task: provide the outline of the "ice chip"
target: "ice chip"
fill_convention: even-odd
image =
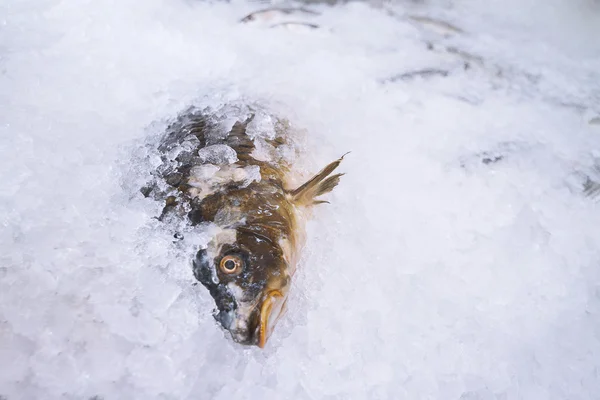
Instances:
[[[232,130],[234,125],[239,122],[240,122],[240,119],[236,117],[227,117],[220,121],[218,125],[220,129],[218,130],[223,133],[222,134],[223,137],[227,136],[228,133]]]
[[[192,135],[188,135],[185,139],[181,144],[174,147],[167,152],[167,157],[169,160],[173,160],[177,159],[180,155],[185,154],[189,155],[194,149],[198,148],[200,144],[199,140],[196,136]]]
[[[227,145],[219,144],[208,146],[203,148],[198,151],[198,155],[203,163],[209,163],[219,165],[224,165],[231,164],[237,161],[237,155],[234,149]]]
[[[251,156],[257,160],[262,161],[269,161],[275,158],[276,154],[275,147],[267,143],[264,139],[258,138],[254,140],[255,147],[251,155]]]
[[[246,132],[250,137],[255,138],[259,137],[269,139],[274,139],[276,135],[273,119],[271,116],[263,112],[258,112],[253,119],[247,126]]]
[[[201,180],[207,180],[211,178],[219,171],[219,167],[212,164],[204,164],[204,165],[193,167],[190,174],[194,179]]]
[[[189,135],[184,138],[182,145],[182,146],[186,151],[190,151],[199,146],[200,144],[200,140],[194,135]]]
[[[261,180],[260,167],[256,165],[252,165],[242,168],[224,168],[220,169],[214,176],[214,183],[221,183],[231,181],[238,183],[242,187],[246,187],[252,182]]]
[[[177,285],[167,279],[164,275],[153,269],[147,268],[140,272],[139,278],[141,289],[139,295],[139,300],[143,307],[151,311],[156,315],[162,315],[170,306],[174,302],[181,292],[181,288]]]
[[[253,166],[248,166],[244,168],[243,167],[244,175],[243,179],[244,181],[244,185],[246,186],[255,181],[260,183],[261,178],[260,167],[257,165],[251,165]]]

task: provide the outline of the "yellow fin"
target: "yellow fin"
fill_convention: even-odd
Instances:
[[[308,206],[316,204],[329,203],[325,201],[317,200],[315,198],[331,191],[338,185],[340,178],[343,174],[337,174],[329,176],[339,165],[348,152],[337,160],[329,164],[317,174],[305,183],[296,189],[290,192],[293,202],[300,205]]]

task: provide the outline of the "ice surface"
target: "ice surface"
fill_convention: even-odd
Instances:
[[[600,247],[598,202],[583,194],[585,178],[598,179],[600,94],[600,3],[590,0],[403,1],[309,6],[320,14],[287,15],[285,20],[315,23],[322,28],[301,32],[268,28],[275,22],[241,24],[238,20],[266,5],[253,2],[209,2],[176,0],[114,1],[4,0],[0,10],[0,398],[19,399],[353,399],[595,399],[600,391]],[[234,345],[214,322],[210,294],[191,276],[191,253],[208,242],[211,231],[180,226],[185,240],[175,240],[173,229],[155,220],[162,206],[139,193],[155,163],[132,155],[145,138],[161,134],[164,123],[192,104],[220,107],[232,100],[263,103],[307,134],[295,167],[307,176],[350,150],[340,169],[347,174],[308,225],[308,241],[288,303],[289,310],[264,350]],[[197,173],[212,179],[225,172],[256,180],[258,171],[206,168]],[[252,127],[266,140],[272,131],[267,117],[261,116]],[[221,149],[210,162],[231,162],[231,152]],[[224,131],[235,122],[225,116],[219,121]],[[271,149],[262,141],[259,151],[266,156]],[[168,157],[176,157],[187,148],[176,148]]]

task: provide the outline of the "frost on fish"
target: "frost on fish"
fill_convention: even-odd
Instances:
[[[277,171],[285,171],[296,152],[296,145],[289,131],[289,122],[277,118],[261,110],[234,104],[230,104],[217,108],[203,108],[191,107],[184,111],[169,125],[157,144],[150,144],[152,158],[156,160],[152,179],[142,190],[144,195],[166,203],[161,218],[174,211],[180,216],[190,212],[194,204],[223,187],[233,187],[244,188],[255,182],[259,182]]]

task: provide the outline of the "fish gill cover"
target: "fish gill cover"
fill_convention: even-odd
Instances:
[[[8,399],[182,399],[299,399],[594,399],[600,391],[599,274],[598,152],[600,47],[598,43],[600,6],[594,1],[411,1],[301,5],[311,12],[277,12],[241,20],[269,4],[252,2],[208,2],[176,0],[116,1],[7,0],[0,3],[0,163],[0,397]],[[154,218],[164,207],[138,191],[160,162],[141,144],[161,135],[179,113],[191,105],[217,107],[237,101],[260,101],[305,132],[301,148],[305,157],[294,161],[294,166],[307,175],[351,149],[343,184],[331,194],[332,206],[319,209],[307,228],[307,243],[285,316],[265,349],[243,348],[227,339],[212,318],[213,300],[193,278],[189,256],[194,247],[209,243],[211,231],[193,230],[177,241],[173,230]]]

